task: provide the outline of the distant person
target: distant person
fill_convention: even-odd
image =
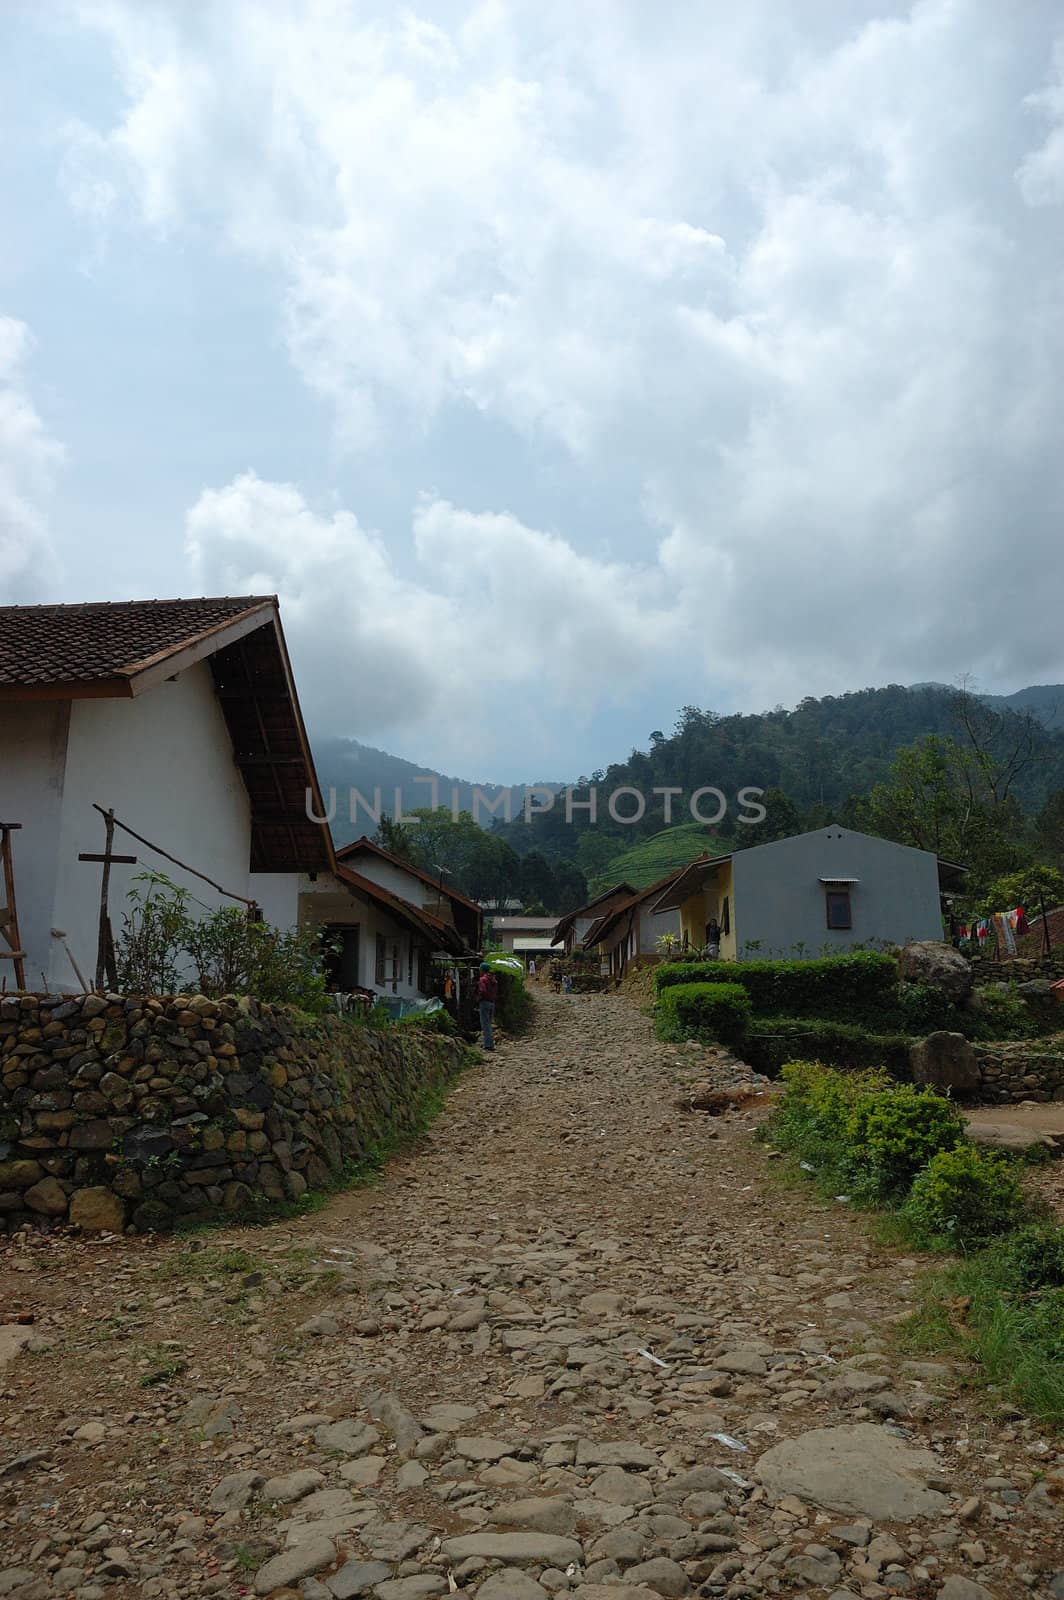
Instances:
[[[498,995],[498,981],[487,962],[481,962],[480,967],[480,974],[477,991],[483,1048],[488,1052],[495,1049],[492,1026]]]
[[[535,979],[537,971],[536,961],[534,957],[529,959],[527,971],[530,979]]]
[[[562,985],[564,993],[568,995],[573,992],[573,979],[571,974],[563,974]]]
[[[714,916],[705,926],[707,953],[709,959],[718,959],[720,954],[721,927]]]

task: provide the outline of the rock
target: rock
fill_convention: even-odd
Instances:
[[[733,1350],[713,1359],[712,1366],[722,1371],[737,1374],[759,1376],[767,1374],[768,1368],[766,1361],[760,1354],[747,1350]]]
[[[352,1600],[371,1591],[377,1584],[385,1581],[391,1576],[392,1568],[388,1563],[377,1561],[349,1560],[334,1574],[326,1580],[326,1587],[337,1600]]]
[[[69,1210],[70,1224],[88,1232],[122,1233],[125,1225],[125,1208],[121,1199],[108,1188],[100,1186],[76,1190],[71,1198]]]
[[[492,1513],[489,1520],[496,1524],[560,1535],[570,1534],[574,1529],[576,1520],[572,1505],[564,1498],[532,1498],[516,1500],[498,1505]]]
[[[627,1585],[642,1585],[669,1600],[688,1595],[691,1591],[691,1584],[682,1566],[668,1557],[657,1557],[631,1567],[624,1575],[623,1582]]]
[[[448,1592],[447,1580],[438,1574],[422,1573],[383,1582],[377,1586],[374,1592],[382,1600],[426,1600],[430,1597]]]
[[[768,1492],[775,1497],[792,1494],[802,1500],[834,1510],[869,1517],[876,1521],[906,1522],[946,1510],[947,1496],[926,1487],[925,1478],[940,1471],[939,1461],[928,1451],[914,1448],[876,1424],[860,1423],[855,1425],[814,1429],[773,1447],[760,1457],[756,1468]]]
[[[380,1434],[376,1428],[349,1418],[316,1429],[314,1437],[318,1445],[323,1449],[335,1451],[354,1457],[366,1454],[380,1441]]]
[[[454,1444],[456,1452],[467,1460],[492,1463],[514,1454],[513,1444],[485,1437],[456,1437]]]
[[[261,1595],[269,1595],[275,1590],[293,1586],[302,1578],[318,1572],[331,1565],[335,1559],[335,1550],[332,1540],[324,1537],[316,1537],[274,1557],[259,1569],[255,1578],[255,1591]]]
[[[937,1592],[935,1600],[995,1600],[991,1591],[981,1584],[961,1576],[950,1576]]]
[[[369,1396],[365,1403],[368,1414],[390,1433],[401,1455],[408,1455],[412,1453],[424,1430],[413,1415],[394,1394],[379,1392]]]
[[[828,1586],[833,1584],[841,1577],[842,1565],[840,1559],[830,1548],[819,1545],[809,1545],[804,1552],[790,1561],[786,1569],[789,1574],[799,1578],[806,1584]]]
[[[902,981],[929,985],[938,989],[953,1003],[961,1004],[972,991],[974,980],[971,963],[950,945],[942,941],[915,941],[903,947],[899,959],[898,974]]]
[[[208,1502],[208,1510],[219,1513],[243,1509],[251,1497],[253,1490],[263,1482],[262,1475],[252,1470],[227,1475],[220,1481],[213,1490]]]
[[[83,1425],[76,1430],[73,1435],[74,1440],[94,1446],[102,1442],[107,1436],[107,1428],[103,1423],[95,1420]]]
[[[314,1337],[332,1337],[339,1333],[339,1324],[334,1317],[326,1313],[320,1313],[306,1320],[297,1330],[299,1335]]]
[[[375,1483],[387,1464],[386,1458],[379,1456],[369,1455],[344,1463],[340,1468],[340,1476],[355,1488],[366,1487]]]
[[[477,1591],[477,1600],[547,1600],[548,1591],[526,1574],[515,1568],[504,1568],[490,1575]]]
[[[325,1481],[321,1473],[311,1469],[303,1469],[267,1480],[262,1486],[262,1495],[263,1499],[284,1504],[299,1500],[320,1487]]]
[[[642,1468],[656,1468],[659,1464],[657,1453],[644,1446],[630,1441],[601,1443],[581,1439],[577,1447],[576,1464],[578,1468],[597,1466],[612,1466]]]
[[[590,1492],[595,1499],[614,1505],[637,1505],[651,1498],[652,1493],[648,1480],[643,1476],[626,1472],[623,1468],[611,1467],[603,1470],[593,1481]]]
[[[47,1342],[36,1331],[34,1327],[15,1324],[0,1325],[0,1370],[23,1351],[36,1351],[48,1348]]]
[[[455,1562],[474,1557],[499,1560],[512,1565],[552,1565],[563,1569],[571,1563],[582,1561],[582,1547],[576,1539],[534,1532],[523,1531],[510,1533],[479,1532],[443,1540],[442,1553],[446,1559]]]
[[[61,1183],[55,1177],[45,1177],[25,1191],[23,1199],[26,1206],[39,1214],[53,1216],[60,1216],[66,1213],[68,1205],[68,1196]]]
[[[972,1045],[962,1034],[945,1031],[937,1031],[912,1046],[909,1053],[911,1071],[915,1082],[965,1095],[977,1093],[981,1085],[982,1076],[976,1051]]]
[[[396,1475],[396,1486],[401,1491],[408,1491],[420,1488],[429,1479],[429,1474],[419,1461],[409,1460],[402,1464]]]
[[[426,1526],[403,1521],[390,1522],[375,1522],[364,1530],[360,1536],[362,1543],[375,1559],[398,1563],[414,1555],[432,1536],[432,1530]]]

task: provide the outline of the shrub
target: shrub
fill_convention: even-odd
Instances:
[[[750,997],[741,985],[729,983],[692,983],[670,987],[661,994],[658,1003],[658,1037],[670,1040],[696,1039],[738,1045],[742,1041],[751,1010]]]
[[[953,1103],[928,1087],[918,1089],[910,1085],[897,1085],[858,1097],[846,1121],[845,1136],[852,1162],[867,1172],[872,1190],[882,1197],[895,1196],[906,1190],[922,1167],[941,1151],[949,1151],[966,1142],[963,1118]]]
[[[871,952],[856,952],[849,955],[804,961],[698,962],[668,962],[655,970],[655,982],[659,993],[673,986],[696,982],[725,982],[741,984],[748,992],[754,1011],[760,1014],[799,1016],[863,1013],[871,1009],[893,1007],[896,1001],[897,963],[893,956]]]
[[[828,1170],[849,1176],[849,1164],[846,1129],[851,1113],[862,1096],[882,1091],[890,1081],[880,1072],[842,1073],[815,1061],[790,1060],[782,1068],[784,1093],[765,1129],[766,1136],[776,1144],[797,1154],[819,1171]]]
[[[799,1052],[826,1063],[849,1068],[886,1068],[895,1078],[906,1079],[910,1076],[909,1053],[913,1040],[906,1034],[873,1032],[856,1023],[813,1018],[755,1017],[749,1026],[744,1044],[746,1059],[760,1071],[774,1075]]]
[[[1001,1274],[1016,1293],[1027,1294],[1049,1288],[1064,1288],[1064,1226],[1046,1226],[1031,1224],[1016,1230],[994,1248],[995,1260]]]
[[[527,1027],[532,1011],[532,1002],[522,973],[507,965],[495,964],[489,961],[498,984],[498,997],[496,1005],[496,1017],[499,1024],[504,1030],[512,1034],[518,1034]]]
[[[945,1235],[962,1248],[979,1243],[1012,1227],[1023,1209],[1023,1191],[1012,1164],[1003,1155],[965,1144],[946,1150],[940,1150],[916,1176],[902,1212],[918,1231],[928,1236]]]

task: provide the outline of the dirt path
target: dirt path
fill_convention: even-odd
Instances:
[[[906,1362],[889,1349],[890,1326],[909,1306],[923,1264],[872,1247],[858,1219],[783,1185],[750,1133],[758,1111],[711,1119],[681,1109],[685,1086],[705,1073],[705,1053],[656,1044],[646,1019],[622,997],[539,995],[535,1030],[467,1073],[431,1133],[372,1187],[335,1198],[324,1212],[270,1227],[186,1240],[79,1243],[64,1235],[10,1240],[0,1266],[0,1311],[36,1310],[46,1349],[22,1353],[0,1371],[0,1595],[32,1600],[287,1591],[315,1600],[415,1600],[479,1585],[485,1600],[540,1600],[550,1592],[607,1600],[602,1585],[628,1595],[942,1596],[948,1600],[1064,1595],[1064,1545],[1056,1496],[1064,1454],[1034,1426],[992,1408],[951,1363]]]

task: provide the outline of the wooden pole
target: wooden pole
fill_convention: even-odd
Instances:
[[[1044,899],[1044,893],[1040,897],[1040,907],[1043,926],[1043,934],[1044,946],[1043,953],[1047,956],[1051,954],[1052,946],[1047,916]]]
[[[102,867],[98,935],[98,944],[95,974],[95,989],[103,991],[107,964],[109,923],[108,910],[109,881],[114,834],[114,812],[112,808],[104,813],[105,827],[105,847]]]
[[[3,952],[6,958],[12,959],[16,988],[22,990],[26,988],[25,971],[25,953],[22,948],[18,924],[12,856],[11,833],[21,828],[21,823],[0,823],[0,852],[2,856],[5,902],[2,922],[0,929],[11,950]]]

